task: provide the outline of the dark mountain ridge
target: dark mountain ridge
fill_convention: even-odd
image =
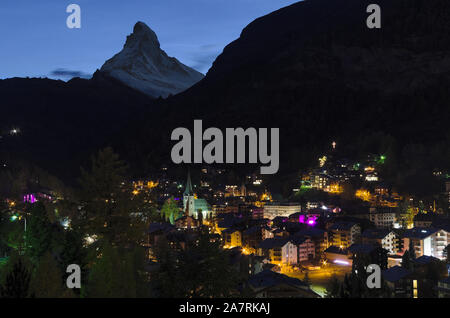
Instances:
[[[315,162],[320,154],[335,140],[344,153],[356,156],[371,152],[389,153],[392,165],[398,166],[402,161],[408,170],[404,175],[434,169],[449,169],[450,155],[446,151],[439,160],[426,159],[426,153],[439,152],[449,144],[448,123],[450,118],[448,110],[450,74],[450,2],[439,0],[431,2],[422,0],[383,0],[376,2],[382,7],[382,29],[367,29],[367,7],[373,1],[355,0],[307,0],[279,10],[256,20],[244,29],[239,39],[229,44],[216,60],[204,79],[187,91],[161,102],[157,113],[152,112],[153,117],[164,118],[163,126],[146,124],[144,119],[135,137],[141,139],[139,152],[165,154],[163,161],[170,161],[170,131],[181,126],[192,128],[193,119],[202,119],[205,127],[280,127],[281,175],[290,175],[293,179],[298,169]],[[411,156],[422,159],[418,162],[412,162]]]
[[[445,0],[435,0],[432,5],[427,0],[377,0],[382,9],[382,29],[368,29],[366,7],[373,1],[361,0],[307,0],[279,10],[256,20],[244,29],[239,39],[229,44],[215,62],[205,78],[186,91],[165,100],[150,101],[142,96],[119,85],[120,89],[83,90],[77,102],[85,106],[67,113],[59,111],[57,116],[71,122],[68,127],[77,127],[85,132],[76,147],[93,149],[97,145],[113,145],[132,165],[137,173],[144,175],[163,164],[170,164],[170,132],[177,127],[192,127],[194,119],[202,119],[205,127],[280,127],[280,171],[276,178],[287,187],[296,180],[298,171],[316,162],[318,157],[335,140],[343,154],[354,156],[377,152],[388,154],[387,166],[395,180],[400,184],[421,173],[428,175],[432,169],[450,169],[449,136],[448,130],[450,89],[450,3]],[[35,97],[34,109],[46,109],[46,103],[58,106],[73,95],[70,89],[62,96],[44,95]],[[29,159],[41,151],[47,155],[60,151],[61,143],[55,149],[45,143],[28,151]],[[59,132],[47,132],[44,136],[50,137],[53,133],[71,138],[79,132],[61,125]],[[0,93],[12,103],[17,96],[0,81]],[[37,127],[51,127],[51,122],[39,114],[32,119]],[[17,83],[15,94],[22,94],[31,88],[23,83]],[[110,128],[99,139],[97,126],[100,121]],[[65,152],[79,154],[77,148],[69,147]],[[62,160],[51,164],[48,159],[47,166],[64,165]],[[115,105],[113,114],[108,113],[108,104]],[[98,84],[78,81],[88,86]],[[36,130],[36,138],[43,133]],[[91,147],[84,146],[85,140]]]
[[[91,154],[99,148],[110,143],[112,138],[124,129],[142,113],[145,108],[151,107],[152,101],[145,95],[125,86],[111,78],[98,75],[94,79],[88,80],[75,78],[67,82],[56,80],[36,78],[13,78],[0,81],[0,94],[2,98],[1,110],[4,115],[0,118],[0,160],[7,163],[13,163],[20,158],[43,168],[57,175],[65,180],[72,180],[79,175],[79,168],[81,163],[88,160]],[[8,132],[15,127],[21,131],[16,135],[12,136]]]

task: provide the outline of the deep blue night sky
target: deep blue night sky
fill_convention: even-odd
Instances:
[[[256,18],[298,1],[297,0],[110,0],[0,0],[0,28],[2,45],[0,51],[0,78],[19,77],[47,77],[67,80],[75,74],[88,77],[108,59],[121,50],[127,36],[137,21],[143,21],[157,33],[162,49],[182,62],[205,74],[217,55],[221,53],[224,46],[238,37],[242,29]],[[69,29],[66,25],[67,16],[66,7],[73,2],[81,6],[82,13],[82,29]]]

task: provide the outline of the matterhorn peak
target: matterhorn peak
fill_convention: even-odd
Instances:
[[[160,48],[160,44],[157,37],[156,33],[144,23],[139,21],[135,25],[133,29],[133,33],[128,36],[127,39],[125,46],[137,42],[148,43],[146,44],[152,45],[157,48]]]
[[[178,61],[176,58],[170,57],[161,49],[156,33],[143,22],[137,22],[133,29],[133,33],[127,36],[126,42],[121,52],[105,62],[99,71],[120,81],[126,85],[136,89],[154,98],[165,97],[179,93],[190,87],[203,78],[202,74]]]

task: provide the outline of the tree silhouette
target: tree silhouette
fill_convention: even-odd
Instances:
[[[0,286],[0,293],[1,297],[6,298],[25,298],[30,297],[29,291],[31,275],[24,264],[20,256],[17,261],[14,263],[12,271],[8,274],[7,274],[5,282],[3,286]]]

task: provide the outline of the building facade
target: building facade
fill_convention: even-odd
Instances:
[[[301,212],[301,205],[296,203],[268,203],[264,205],[264,218],[270,219],[271,220],[277,217],[287,217],[292,214],[296,213]]]

